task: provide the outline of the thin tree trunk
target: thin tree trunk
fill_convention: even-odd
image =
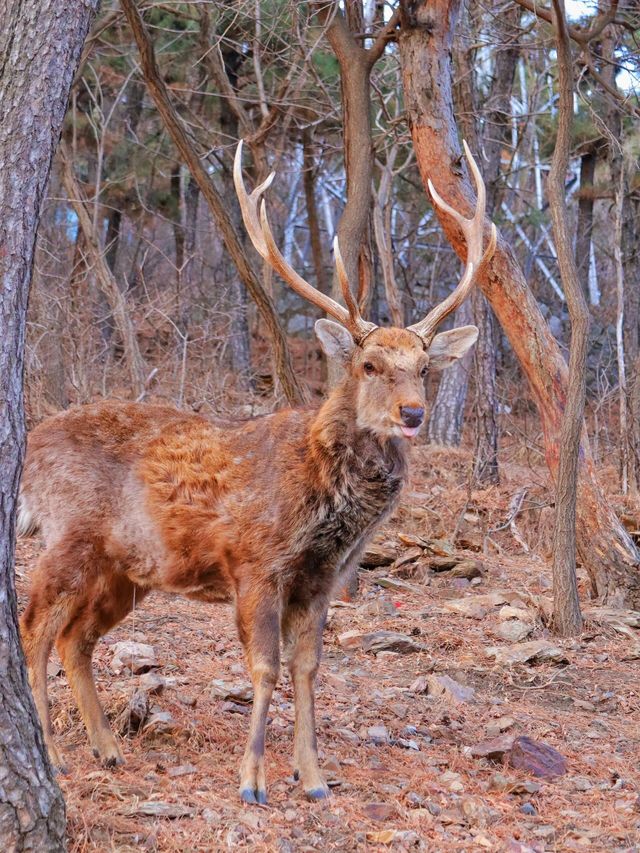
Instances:
[[[569,227],[565,191],[565,179],[568,167],[572,127],[574,83],[572,58],[563,0],[552,0],[552,6],[558,58],[558,87],[559,91],[557,135],[548,182],[548,196],[559,269],[569,312],[571,327],[568,385],[560,435],[560,455],[556,487],[556,510],[553,543],[553,622],[555,630],[563,636],[577,635],[582,627],[576,575],[576,518],[578,463],[583,425],[586,391],[586,368],[589,326],[589,313],[585,296],[579,281]]]
[[[313,145],[309,129],[305,128],[302,133],[303,159],[303,180],[311,249],[316,279],[316,286],[322,293],[328,293],[328,279],[324,263],[322,243],[315,191],[315,178],[316,166]]]
[[[268,296],[248,260],[229,217],[225,203],[215,188],[184,128],[171,102],[166,86],[159,73],[152,43],[134,0],[121,0],[121,5],[131,28],[140,53],[142,70],[151,96],[170,136],[206,200],[221,234],[222,238],[243,282],[254,300],[264,322],[273,347],[277,374],[287,400],[293,404],[308,400],[308,392],[294,371],[283,330],[280,324],[273,301]]]
[[[70,155],[65,144],[62,140],[59,149],[62,164],[63,182],[70,202],[78,218],[79,227],[82,231],[87,249],[98,284],[109,306],[117,329],[122,341],[125,361],[128,367],[133,395],[137,398],[143,391],[145,386],[146,366],[138,345],[135,329],[128,308],[125,296],[120,290],[111,271],[108,266],[100,246],[98,235],[94,232],[93,223],[87,208],[87,201],[74,173]]]
[[[583,153],[581,157],[580,180],[580,187],[578,201],[578,216],[576,230],[575,255],[579,280],[584,294],[588,297],[589,291],[589,280],[594,201],[593,186],[597,156],[597,147],[595,146]]]
[[[0,239],[0,512],[0,820],[0,847],[5,851],[63,851],[65,847],[65,811],[62,795],[55,781],[28,684],[18,631],[13,569],[15,542],[15,514],[25,446],[25,427],[23,403],[23,379],[26,314],[40,210],[67,105],[71,84],[97,4],[91,0],[61,8],[55,0],[24,0],[6,7],[0,34]]]
[[[459,4],[456,0],[433,0],[417,3],[403,0],[399,47],[406,107],[418,164],[424,186],[431,177],[439,193],[457,209],[470,216],[473,209],[473,195],[468,177],[460,168],[461,156],[452,104],[450,58],[451,41]],[[541,418],[547,463],[554,480],[558,473],[560,428],[566,402],[567,368],[556,341],[552,336],[509,245],[499,236],[495,256],[479,278],[479,284],[498,318],[528,381]],[[577,546],[579,555],[590,576],[594,593],[613,606],[640,606],[640,554],[599,488],[587,437],[583,429],[581,446],[577,512]],[[448,216],[438,213],[442,227],[459,256],[466,257],[466,248],[461,233]]]

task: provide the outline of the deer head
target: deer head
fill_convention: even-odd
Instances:
[[[265,202],[261,198],[276,176],[274,172],[248,195],[242,176],[242,140],[237,147],[234,164],[234,181],[246,229],[256,250],[293,290],[336,320],[318,319],[314,327],[326,357],[340,360],[355,385],[357,425],[382,437],[401,436],[409,438],[417,434],[425,416],[425,377],[429,368],[441,369],[451,365],[465,354],[478,338],[477,326],[465,326],[436,334],[437,326],[464,301],[471,291],[480,267],[492,257],[496,243],[496,227],[492,224],[488,246],[483,254],[483,244],[486,198],[485,186],[476,163],[464,141],[464,149],[477,187],[477,199],[474,217],[466,219],[442,199],[429,180],[429,190],[435,203],[458,223],[466,239],[467,257],[462,277],[453,291],[444,301],[437,305],[419,322],[404,329],[378,327],[363,318],[352,293],[341,256],[337,236],[334,241],[334,257],[337,275],[346,308],[308,283],[287,263],[277,247],[268,221]]]

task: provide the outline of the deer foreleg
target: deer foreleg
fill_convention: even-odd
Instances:
[[[314,694],[314,684],[320,661],[322,644],[322,632],[326,616],[327,603],[315,601],[310,607],[289,606],[283,620],[283,632],[287,657],[287,663],[291,676],[294,690],[295,710],[294,759],[295,776],[301,779],[307,796],[311,799],[322,799],[329,796],[329,790],[320,772],[318,761],[315,725]]]
[[[249,735],[240,770],[240,797],[245,802],[262,804],[267,802],[265,769],[264,764],[266,721],[271,698],[279,673],[280,638],[278,612],[276,605],[277,597],[254,589],[245,597],[239,597],[237,607],[238,625],[254,690],[254,696]]]

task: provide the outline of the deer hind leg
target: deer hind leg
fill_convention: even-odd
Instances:
[[[20,630],[29,679],[36,708],[41,722],[45,744],[52,764],[61,772],[65,772],[64,762],[55,744],[48,699],[47,682],[47,665],[56,634],[61,624],[66,618],[66,602],[64,598],[63,578],[60,572],[63,555],[53,549],[40,556],[32,581],[29,601],[20,621]]]
[[[254,695],[249,735],[240,770],[240,797],[244,802],[263,804],[267,802],[264,756],[267,715],[273,691],[279,676],[280,637],[277,598],[275,592],[255,589],[245,595],[238,595],[237,616],[238,628],[254,690]]]
[[[69,609],[66,621],[57,635],[56,646],[64,666],[68,681],[87,731],[88,737],[94,754],[106,768],[125,763],[117,741],[110,727],[98,697],[92,669],[92,654],[98,639],[124,618],[136,604],[141,601],[145,593],[122,574],[107,570],[96,575],[76,598],[73,607]]]
[[[286,659],[293,683],[295,708],[294,751],[294,775],[301,780],[307,796],[312,800],[323,799],[329,796],[329,789],[321,775],[318,763],[314,702],[314,684],[320,661],[322,645],[322,635],[328,604],[324,601],[316,600],[308,605],[290,603],[283,614],[282,629]]]

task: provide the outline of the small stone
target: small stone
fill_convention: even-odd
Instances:
[[[443,605],[444,609],[465,617],[477,620],[483,620],[487,613],[486,608],[471,596],[470,598],[462,598],[444,602]]]
[[[424,799],[418,794],[414,791],[408,791],[405,796],[405,800],[410,808],[424,808]]]
[[[520,807],[520,812],[528,816],[533,816],[537,815],[537,811],[531,802],[524,802]]]
[[[526,736],[520,736],[514,740],[508,759],[510,764],[513,768],[527,771],[539,778],[550,778],[565,775],[567,771],[566,759],[556,749],[545,743],[536,741]]]
[[[396,815],[396,809],[394,805],[386,803],[376,802],[366,804],[363,808],[363,812],[369,819],[379,821],[385,821],[390,819]]]
[[[158,711],[150,715],[144,727],[144,732],[159,735],[165,735],[172,734],[175,729],[175,722],[170,712],[166,711]]]
[[[144,690],[136,689],[132,695],[126,708],[121,712],[116,720],[115,725],[117,729],[123,736],[127,736],[140,730],[147,718],[149,713],[149,696]]]
[[[197,812],[194,808],[184,805],[159,801],[140,802],[130,813],[158,818],[173,819],[192,816]]]
[[[471,755],[475,758],[485,758],[491,761],[500,762],[504,760],[505,756],[512,748],[514,741],[514,736],[510,735],[504,735],[479,742],[471,748]]]
[[[154,672],[148,672],[141,675],[139,682],[140,689],[151,695],[160,695],[163,691],[166,685],[166,679]]]
[[[205,808],[202,812],[202,816],[205,822],[210,825],[220,823],[221,819],[220,813],[214,810],[209,808]]]
[[[143,643],[129,641],[117,642],[112,648],[113,654],[111,665],[112,670],[117,674],[127,670],[135,674],[139,674],[144,673],[155,667],[159,666],[153,646]]]
[[[438,804],[433,801],[428,801],[426,807],[430,814],[434,816],[440,816],[442,809]]]
[[[387,728],[383,725],[378,725],[367,728],[367,734],[368,740],[375,744],[385,744],[389,742],[389,734]]]
[[[592,788],[592,783],[585,777],[577,776],[570,779],[576,791],[585,792]]]
[[[511,619],[500,624],[495,630],[496,635],[509,642],[518,642],[522,640],[532,633],[534,625],[515,619]]]
[[[250,703],[253,699],[253,688],[250,682],[229,682],[219,679],[215,679],[210,682],[209,688],[213,697],[238,703]]]
[[[486,731],[489,738],[494,738],[511,728],[516,724],[516,720],[514,718],[507,716],[503,716],[493,721],[487,725]]]
[[[393,651],[401,653],[413,653],[425,650],[423,646],[416,642],[407,635],[395,632],[381,630],[373,633],[364,635],[362,641],[362,646],[365,651],[375,653],[382,651]]]
[[[174,767],[168,769],[168,775],[173,778],[180,777],[193,774],[197,772],[197,768],[191,764],[185,764]]]
[[[507,648],[489,647],[484,650],[488,657],[494,657],[496,664],[508,666],[521,663],[553,663],[557,664],[567,662],[566,655],[562,649],[545,640],[537,640],[528,642],[515,644]]]
[[[461,685],[458,682],[446,675],[437,676],[431,675],[426,678],[427,691],[429,695],[446,699],[456,704],[475,701],[475,692],[472,688]]]
[[[463,578],[469,580],[469,581],[475,578],[482,577],[483,573],[481,565],[475,560],[469,559],[460,562],[451,570],[451,576],[455,578]]]

